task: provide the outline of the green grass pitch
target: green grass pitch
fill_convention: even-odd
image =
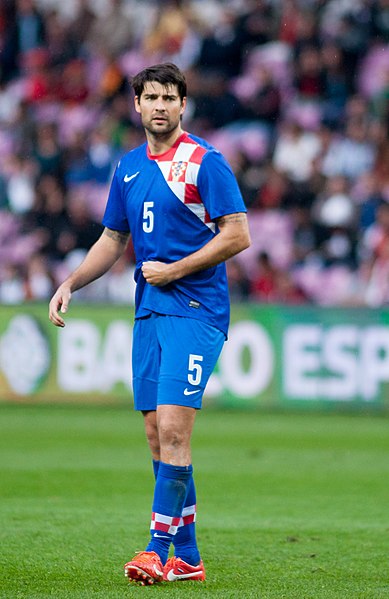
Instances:
[[[193,441],[194,464],[198,496],[198,538],[208,577],[205,583],[185,582],[165,583],[151,587],[130,586],[123,575],[123,565],[136,550],[143,550],[148,537],[153,479],[140,416],[122,407],[32,406],[0,404],[0,488],[1,492],[0,531],[0,598],[104,599],[142,597],[193,598],[330,599],[389,598],[389,420],[382,416],[228,412],[205,409],[198,416]]]

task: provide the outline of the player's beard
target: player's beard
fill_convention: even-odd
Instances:
[[[149,120],[146,123],[142,118],[142,124],[146,131],[150,134],[157,138],[165,138],[170,136],[174,131],[180,127],[180,120],[175,121],[171,121],[168,117],[164,117],[163,123],[159,124],[154,121],[154,118]]]

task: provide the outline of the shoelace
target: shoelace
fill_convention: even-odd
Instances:
[[[174,557],[170,557],[168,561],[166,565],[167,565],[171,568],[176,569],[181,572],[182,572],[186,571],[181,567],[180,568],[180,564],[184,564],[184,566],[189,566],[188,570],[190,571],[190,568],[194,568],[194,567],[187,564],[181,560]]]
[[[141,551],[136,553],[136,560],[142,563],[145,563],[151,561],[149,560],[157,561],[158,557],[155,555],[150,555],[150,553],[149,552]]]

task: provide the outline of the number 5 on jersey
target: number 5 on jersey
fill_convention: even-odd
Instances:
[[[143,207],[143,230],[145,233],[149,233],[153,231],[154,225],[154,214],[152,210],[154,206],[154,202],[152,201],[145,201]]]

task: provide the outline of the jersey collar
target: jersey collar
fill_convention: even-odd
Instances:
[[[153,155],[150,151],[148,144],[147,147],[147,157],[152,160],[156,160],[169,161],[174,155],[179,144],[186,139],[188,134],[184,131],[176,140],[172,146],[165,152],[161,154]]]

